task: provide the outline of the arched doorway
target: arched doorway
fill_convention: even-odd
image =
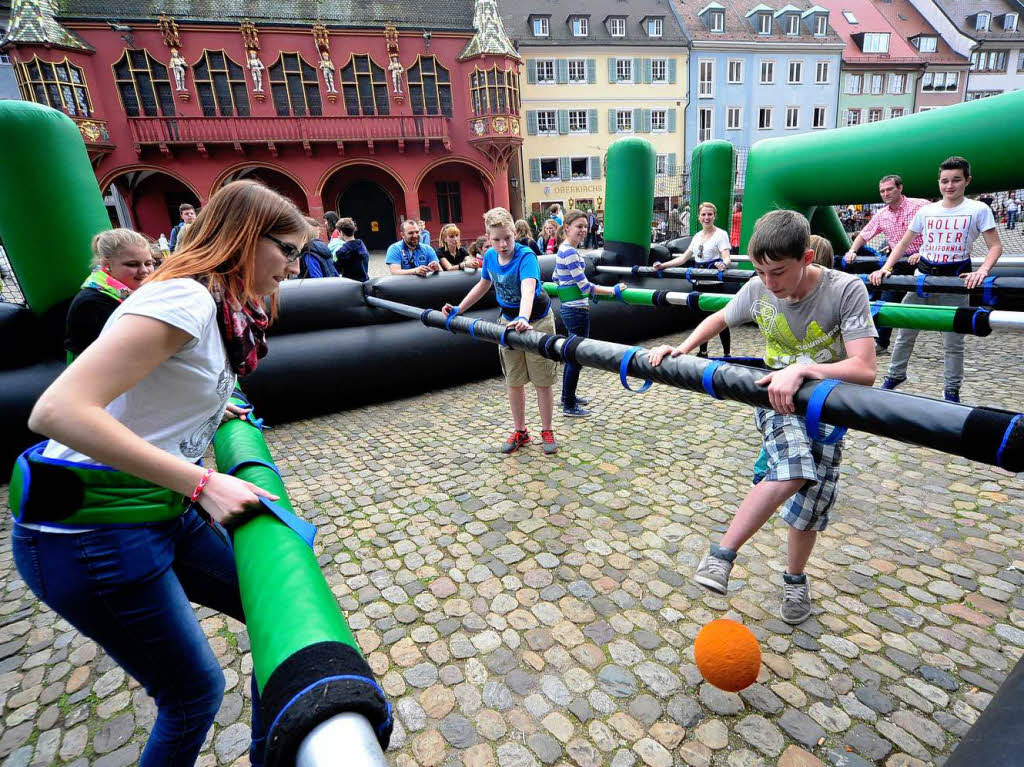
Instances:
[[[439,162],[422,175],[417,191],[420,204],[420,216],[432,234],[436,234],[444,224],[453,223],[460,227],[464,243],[471,240],[483,233],[483,215],[490,206],[492,196],[489,189],[490,182],[477,167],[457,159]]]
[[[302,186],[291,176],[277,169],[261,166],[250,166],[238,170],[225,177],[221,185],[240,179],[250,179],[258,181],[291,200],[304,215],[309,215],[307,195]]]
[[[191,204],[198,210],[201,202],[194,190],[179,179],[162,171],[150,169],[127,170],[113,178],[103,191],[111,214],[112,222],[117,221],[155,239],[162,234],[169,236],[171,228],[180,221],[179,206],[184,203]],[[122,221],[124,209],[129,213],[130,221]],[[117,195],[107,194],[111,187],[116,187]]]
[[[397,225],[394,200],[386,189],[373,181],[362,179],[354,182],[339,195],[335,209],[340,215],[350,217],[355,221],[359,235],[369,250],[383,250],[395,241],[395,232]]]

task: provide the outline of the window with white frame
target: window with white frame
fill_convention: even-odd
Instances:
[[[713,70],[714,62],[711,60],[699,60],[699,71],[698,96],[701,98],[709,98],[713,97]]]
[[[959,72],[951,71],[953,72],[927,72],[922,77],[922,91],[956,91],[958,87]]]
[[[737,106],[731,106],[733,107],[728,107],[726,113],[727,121],[726,130],[740,130],[742,118],[741,107]]]
[[[742,84],[743,80],[743,60],[728,60],[728,77],[727,82],[730,84]]]
[[[861,93],[862,89],[863,76],[861,74],[847,73],[845,93],[849,95],[856,95]]]
[[[812,128],[817,129],[826,128],[826,123],[827,107],[823,106],[817,106],[813,108],[812,119]]]
[[[861,109],[847,109],[845,115],[845,124],[848,126],[852,126],[859,125],[861,121]]]
[[[647,20],[647,32],[649,37],[654,38],[660,38],[663,34],[663,19],[659,18],[651,18]]]
[[[713,110],[710,108],[700,108],[698,111],[698,142],[710,141],[713,137]]]
[[[802,81],[802,62],[798,61],[790,61],[788,69],[788,84],[800,84]]]
[[[668,158],[668,154],[656,154],[656,175],[667,175]]]
[[[570,59],[568,62],[568,79],[569,83],[579,84],[587,82],[586,61],[583,59]]]
[[[556,82],[555,71],[555,64],[554,60],[536,60],[537,83],[548,84],[553,84]]]
[[[793,106],[789,106],[786,110],[786,129],[799,129],[799,107]]]
[[[998,72],[1005,72],[1007,67],[1006,60],[1006,50],[1000,51],[993,50],[989,51],[976,51],[971,54],[971,71]]]
[[[1019,56],[1018,64],[1017,69],[1018,73],[1024,73],[1024,51],[1022,51]]]
[[[870,78],[870,94],[877,95],[883,93],[884,81],[884,76],[881,74],[872,74]]]
[[[847,22],[850,24],[855,25],[859,24],[857,19],[853,12],[849,11],[842,11],[842,14]]]
[[[761,130],[768,130],[772,129],[773,123],[773,107],[760,107],[758,114],[758,128]]]
[[[537,112],[538,126],[538,133],[543,134],[557,134],[557,127],[556,114],[555,110],[543,110]]]
[[[815,25],[814,32],[815,36],[823,36],[827,35],[828,23],[828,19],[826,15],[822,14],[818,14],[815,18]]]
[[[920,51],[926,53],[936,52],[937,48],[937,36],[921,36],[917,38],[917,46]]]
[[[825,61],[819,61],[816,65],[815,84],[827,84],[829,80],[829,62]]]
[[[887,53],[889,49],[889,33],[865,33],[863,38],[862,51],[865,53]]]
[[[651,82],[658,84],[668,82],[668,70],[667,59],[651,59]]]
[[[0,53],[0,64],[10,64],[10,55],[7,53]]]
[[[868,110],[868,123],[872,123],[880,121],[883,119],[883,108],[872,108]]]
[[[990,28],[991,16],[990,12],[978,12],[976,19],[976,31],[989,31]]]
[[[724,32],[724,23],[725,15],[723,10],[712,10],[709,14],[709,31],[719,33]]]
[[[796,14],[787,14],[785,19],[786,27],[786,33],[789,35],[799,35],[799,16]]]
[[[570,160],[570,171],[572,180],[585,180],[590,178],[590,168],[589,157],[572,157]]]
[[[587,37],[589,33],[589,19],[585,17],[575,17],[572,21],[572,33],[574,37]]]
[[[542,180],[547,181],[558,180],[560,179],[558,158],[543,158],[540,160],[541,176]]]
[[[658,109],[650,111],[650,128],[652,132],[666,132],[668,123],[667,118],[667,110],[663,109]]]
[[[774,61],[767,60],[761,62],[760,71],[760,84],[774,84]]]
[[[568,114],[569,124],[569,129],[570,133],[585,133],[589,132],[588,111],[584,110],[569,110]]]
[[[633,110],[629,109],[616,111],[616,132],[625,133],[633,132]]]
[[[904,116],[905,112],[904,108],[898,107],[893,107],[890,111],[890,118],[898,118]]]
[[[771,34],[772,30],[772,18],[770,14],[766,13],[759,13],[757,17],[758,33],[765,35]]]
[[[549,19],[546,17],[535,17],[533,20],[533,33],[535,37],[549,37]]]
[[[633,58],[620,58],[616,60],[616,81],[620,83],[632,83],[634,78],[633,71]]]
[[[888,92],[891,94],[902,94],[906,92],[907,74],[889,74],[889,85]]]
[[[1008,13],[1004,15],[1003,24],[1003,31],[1013,32],[1017,30],[1018,17],[1018,13]]]
[[[610,36],[615,37],[624,37],[626,24],[625,19],[620,17],[613,17],[608,20],[608,27]]]

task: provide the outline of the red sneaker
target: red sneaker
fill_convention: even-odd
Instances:
[[[510,454],[531,441],[527,430],[513,432],[501,448],[501,452],[505,454]]]
[[[558,446],[553,434],[553,431],[541,431],[542,441],[542,447],[545,454],[550,455],[557,453]]]

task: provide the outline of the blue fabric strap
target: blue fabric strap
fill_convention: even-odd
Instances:
[[[663,269],[656,272],[656,274],[657,278],[662,279],[665,277]]]
[[[995,306],[997,302],[997,297],[994,292],[996,276],[987,276],[983,282],[983,287],[984,289],[982,303],[988,306]]]
[[[427,319],[429,315],[432,310],[427,308],[421,312],[420,316],[420,320],[424,325],[428,325]]]
[[[869,275],[867,274],[862,274],[858,275],[854,275],[860,278],[865,285],[869,285]]]
[[[251,410],[243,416],[241,416],[242,420],[243,420],[256,428],[260,431],[264,431],[264,419],[254,417],[254,411]]]
[[[625,303],[622,293],[622,289],[620,284],[616,284],[614,288],[614,293],[616,300]]]
[[[807,432],[812,441],[827,445],[835,444],[844,436],[847,430],[845,427],[836,427],[827,435],[820,434],[820,424],[821,412],[829,393],[841,382],[835,379],[824,379],[812,391],[805,416],[805,423]]]
[[[282,506],[261,496],[260,502],[266,510],[294,532],[312,549],[317,530],[315,526],[297,516]]]
[[[631,269],[631,273],[634,277],[638,275],[638,271],[640,267],[639,265],[633,265]]]
[[[456,331],[451,329],[451,324],[454,319],[459,313],[458,307],[454,307],[450,312],[447,317],[445,321],[445,329],[448,330],[454,334]]]
[[[620,363],[620,367],[619,371],[620,377],[620,381],[626,390],[636,393],[643,393],[650,389],[652,382],[650,379],[646,379],[643,385],[638,389],[632,389],[629,384],[627,378],[628,370],[630,362],[635,354],[644,348],[640,346],[633,346],[625,352]]]
[[[688,267],[684,272],[684,276],[687,281],[694,282],[692,275],[693,271],[692,267]]]
[[[717,277],[720,282],[724,282],[724,273],[722,270],[718,270],[717,275]]]
[[[880,300],[871,302],[870,306],[870,310],[872,318],[876,317],[878,313],[884,306],[885,302]]]
[[[719,360],[710,360],[705,367],[702,376],[702,384],[704,391],[714,399],[722,399],[715,390],[713,381],[716,370],[725,363]]]
[[[996,455],[996,464],[1001,467],[1003,467],[1003,453],[1008,443],[1015,425],[1019,421],[1024,417],[1024,415],[1018,414],[1013,418],[1005,431]]]
[[[499,345],[510,348],[507,343],[507,334],[512,324],[510,323],[504,326],[499,336]]]
[[[916,283],[916,293],[919,297],[924,298],[928,297],[929,294],[924,291],[924,286],[927,275],[925,274],[921,274],[917,276]]]
[[[470,325],[468,330],[469,334],[472,338],[476,339],[475,330],[475,325],[482,320],[478,318],[472,321]]]

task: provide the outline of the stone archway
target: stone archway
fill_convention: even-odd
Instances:
[[[162,234],[169,237],[171,229],[180,221],[179,206],[184,203],[191,204],[198,210],[200,205],[199,197],[193,188],[172,174],[152,168],[129,169],[109,177],[103,189],[104,195],[111,186],[115,187],[131,218],[131,226],[140,232],[156,239]]]
[[[455,159],[437,162],[421,175],[417,189],[421,215],[430,231],[437,234],[444,225],[451,223],[458,225],[463,232],[463,241],[469,241],[484,232],[483,215],[493,204],[494,197],[490,179],[475,165]]]
[[[382,250],[398,239],[399,207],[404,200],[405,190],[394,175],[384,168],[369,164],[353,163],[338,168],[325,178],[321,193],[325,210],[333,210],[343,217],[352,217],[357,224],[357,236],[362,239],[370,250]]]
[[[229,171],[219,181],[215,182],[214,191],[225,184],[242,179],[250,179],[258,181],[291,200],[304,215],[309,215],[308,196],[305,189],[301,183],[291,175],[279,169],[263,165],[251,165]]]

